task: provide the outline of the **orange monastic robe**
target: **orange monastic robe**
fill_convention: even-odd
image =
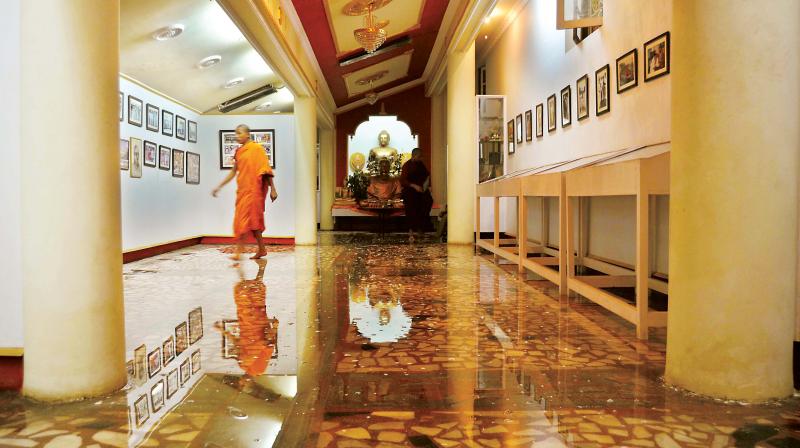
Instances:
[[[247,375],[256,376],[264,374],[272,357],[277,339],[277,320],[268,318],[266,311],[266,285],[260,280],[243,280],[234,286],[234,295],[237,311],[237,316],[239,324],[239,338],[237,339],[238,357],[239,366]]]
[[[254,231],[264,232],[265,228],[264,219],[265,203],[268,186],[266,176],[274,176],[264,149],[261,145],[251,141],[238,148],[234,157],[236,162],[237,176],[237,189],[234,220],[234,234],[237,236]]]

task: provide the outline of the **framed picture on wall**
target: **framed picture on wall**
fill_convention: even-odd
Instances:
[[[513,154],[515,151],[515,137],[514,120],[509,120],[507,124],[507,143],[508,147],[507,148],[508,154]]]
[[[547,100],[548,114],[548,132],[555,132],[557,125],[556,119],[557,111],[557,106],[556,97],[554,93],[553,95],[549,96]]]
[[[571,123],[571,86],[567,86],[561,90],[561,122],[562,128],[568,127]]]
[[[162,134],[168,136],[173,136],[174,120],[174,114],[163,109],[162,110],[161,124],[162,130]]]
[[[522,114],[518,114],[516,117],[515,127],[516,137],[516,143],[521,144],[523,141],[523,119]]]
[[[186,119],[176,114],[175,119],[175,137],[182,140],[186,140]]]
[[[161,145],[159,147],[159,169],[164,170],[170,170],[171,166],[171,148]]]
[[[533,140],[533,124],[532,111],[528,109],[525,113],[525,140],[529,142]]]
[[[172,177],[184,177],[184,158],[185,154],[183,150],[173,149],[172,152]]]
[[[124,118],[124,96],[123,92],[119,92],[119,121],[122,122]]]
[[[197,123],[193,121],[189,120],[191,121],[188,121],[188,141],[191,143],[196,143],[197,141]]]
[[[638,84],[638,54],[637,49],[633,49],[616,60],[617,86],[617,94],[621,93],[637,86]]]
[[[666,32],[649,41],[644,46],[644,81],[647,82],[670,73],[670,33]]]
[[[120,145],[119,149],[120,153],[120,170],[129,170],[130,162],[129,140],[120,139]]]
[[[543,104],[541,103],[536,106],[536,137],[538,138],[543,136]]]
[[[596,88],[596,93],[595,97],[596,101],[596,115],[599,116],[610,111],[610,67],[607,63],[605,66],[597,70],[595,74]]]
[[[157,165],[158,151],[156,143],[148,141],[144,141],[144,165],[150,167],[156,167]]]
[[[143,151],[143,143],[141,139],[130,137],[130,178],[142,178]]]
[[[579,121],[589,117],[589,92],[588,75],[585,75],[578,79],[576,85],[577,99],[576,103],[577,109],[577,118]]]
[[[200,183],[200,155],[192,152],[186,152],[186,183],[189,184],[195,184],[195,185]]]
[[[231,169],[234,164],[234,158],[236,151],[241,145],[237,142],[234,130],[219,130],[220,150],[220,169]],[[250,134],[251,140],[261,145],[264,149],[269,161],[271,168],[276,169],[276,146],[275,133],[274,129],[253,129]]]
[[[146,129],[151,131],[158,132],[159,130],[159,108],[153,105],[148,103],[146,107]]]
[[[130,95],[128,97],[128,122],[129,124],[141,127],[143,123],[143,102],[139,99]]]

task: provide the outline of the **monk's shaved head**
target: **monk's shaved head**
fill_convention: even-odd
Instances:
[[[241,124],[237,126],[235,130],[237,142],[240,144],[244,144],[248,142],[250,138],[250,127],[244,124]]]
[[[236,130],[242,130],[247,133],[250,133],[250,129],[248,125],[244,124],[241,124],[236,127]]]

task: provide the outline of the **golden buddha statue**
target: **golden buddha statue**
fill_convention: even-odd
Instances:
[[[398,155],[398,151],[395,148],[388,146],[390,139],[390,135],[386,130],[382,130],[379,134],[378,138],[379,146],[371,149],[369,153],[369,158],[379,161],[382,159],[386,159],[391,157],[395,157]]]

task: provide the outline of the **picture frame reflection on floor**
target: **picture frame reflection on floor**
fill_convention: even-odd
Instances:
[[[146,394],[142,394],[135,402],[134,407],[134,411],[136,423],[136,427],[140,427],[149,419],[149,407],[148,398]]]
[[[175,327],[175,340],[176,356],[180,355],[189,347],[188,338],[188,331],[187,322],[183,321]]]
[[[648,82],[665,75],[669,74],[670,70],[670,32],[665,32],[644,44],[644,81]]]
[[[166,387],[167,399],[169,399],[176,393],[179,388],[179,378],[178,367],[169,372],[167,376]]]
[[[162,344],[162,365],[165,366],[175,358],[175,344],[173,336],[169,336]]]
[[[602,115],[610,111],[610,104],[611,100],[610,91],[610,67],[607,63],[606,65],[597,70],[595,74],[596,87],[595,91],[596,93],[595,97],[596,101],[596,116]]]
[[[141,384],[148,378],[147,369],[147,355],[146,346],[142,344],[134,350],[134,376],[136,384]]]
[[[236,340],[239,336],[239,325],[238,320],[222,320],[222,355],[223,359],[237,359],[239,355]]]
[[[164,380],[162,379],[155,383],[152,387],[150,393],[153,413],[157,412],[163,407],[165,399],[164,394]]]
[[[198,349],[191,354],[191,371],[192,375],[193,375],[200,371],[201,367],[201,353],[200,349]]]
[[[190,360],[188,357],[180,364],[180,384],[182,388],[191,376]]]
[[[151,378],[157,373],[161,370],[161,348],[159,347],[154,350],[148,354],[147,358],[149,377]]]
[[[189,327],[189,344],[193,345],[203,337],[203,328],[202,307],[197,307],[190,312],[188,317]]]

